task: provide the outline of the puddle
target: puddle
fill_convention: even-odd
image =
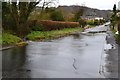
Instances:
[[[87,32],[90,33],[106,33],[108,31],[89,31],[91,32]]]

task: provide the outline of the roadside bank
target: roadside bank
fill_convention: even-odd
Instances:
[[[27,39],[29,40],[36,41],[43,41],[47,39],[56,38],[62,37],[68,35],[69,35],[74,32],[82,31],[85,29],[81,28],[69,28],[61,30],[45,31],[34,31],[27,35]]]
[[[0,42],[0,50],[3,50],[11,48],[18,46],[22,46],[28,43],[25,42],[20,38],[15,35],[14,35],[7,33],[2,33],[4,34],[0,35],[0,39],[1,37]]]
[[[112,47],[110,49],[106,50],[106,56],[107,54],[106,59],[105,62],[106,60],[105,69],[106,67],[105,76],[107,78],[118,78],[118,45],[116,41],[115,35],[112,31],[108,31],[107,33],[108,35],[106,39],[108,45],[109,43]],[[109,73],[109,74],[108,75],[108,73]]]
[[[82,31],[85,29],[81,28],[68,28],[66,29],[61,30],[47,31],[34,31],[27,35],[27,40],[38,41],[43,41],[47,39],[50,39],[57,38],[65,36],[70,35],[75,32]],[[25,42],[27,41],[22,41],[22,39],[14,35],[5,33],[6,34],[2,34],[1,37],[1,41],[0,41],[2,46],[0,46],[0,50],[3,50],[15,47],[19,46],[23,46],[29,43]]]

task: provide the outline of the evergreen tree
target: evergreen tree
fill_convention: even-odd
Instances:
[[[113,11],[114,15],[116,15],[116,4],[114,4]]]

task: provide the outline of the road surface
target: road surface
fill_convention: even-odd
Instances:
[[[48,40],[44,42],[35,42],[29,41],[29,43],[27,46],[12,48],[13,49],[4,50],[2,54],[3,60],[3,78],[103,78],[108,77],[108,76],[110,72],[107,72],[107,76],[103,73],[108,70],[104,70],[105,68],[109,68],[104,66],[105,61],[106,57],[106,50],[110,49],[113,47],[109,44],[107,44],[106,37],[108,35],[106,31],[110,30],[109,29],[109,26],[105,26],[104,25],[100,26],[88,29],[83,32],[79,32],[72,35],[56,39],[52,40]]]

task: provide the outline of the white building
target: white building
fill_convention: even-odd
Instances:
[[[101,17],[96,17],[95,20],[103,20],[105,18]]]
[[[120,10],[120,0],[118,3],[118,10]]]

